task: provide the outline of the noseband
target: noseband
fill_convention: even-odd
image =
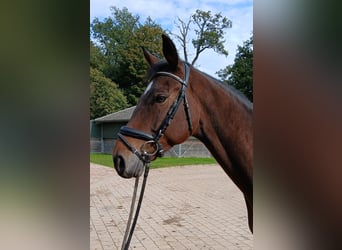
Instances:
[[[184,62],[184,79],[181,78],[171,73],[162,71],[155,73],[150,79],[151,82],[154,79],[159,76],[166,76],[171,78],[179,82],[182,86],[180,90],[177,98],[174,102],[169,109],[156,134],[152,135],[142,131],[132,128],[125,126],[121,127],[118,136],[121,140],[131,152],[135,154],[140,160],[146,163],[148,158],[150,160],[152,156],[162,157],[164,152],[162,146],[159,142],[159,140],[163,135],[168,127],[171,123],[179,107],[182,100],[183,100],[184,108],[190,134],[192,134],[192,125],[188,102],[186,96],[186,91],[188,83],[190,70],[188,65]],[[142,145],[141,150],[138,150],[128,142],[125,136],[147,141]],[[147,149],[151,145],[154,150],[151,154]]]

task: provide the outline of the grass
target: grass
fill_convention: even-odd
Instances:
[[[159,168],[166,167],[179,166],[189,165],[210,164],[215,164],[216,162],[217,161],[213,158],[197,158],[193,157],[189,158],[163,157],[164,158],[159,158],[152,162],[151,164],[151,168]],[[112,155],[108,154],[92,153],[90,155],[90,162],[110,167],[113,167],[113,164]]]
[[[113,155],[109,154],[91,153],[90,156],[90,162],[102,165],[104,166],[113,167],[113,161],[112,156]]]

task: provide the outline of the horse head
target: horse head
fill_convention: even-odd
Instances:
[[[172,146],[184,142],[192,133],[197,126],[198,121],[192,104],[194,100],[188,87],[191,80],[190,73],[190,66],[180,60],[175,46],[171,39],[163,34],[163,54],[166,60],[160,60],[145,49],[143,47],[143,53],[146,60],[149,65],[148,77],[149,77],[147,88],[140,98],[136,108],[130,120],[127,125],[121,128],[117,142],[113,150],[113,159],[115,168],[119,175],[125,178],[138,177],[143,173],[144,163],[148,155],[149,160],[153,160],[162,155],[163,151],[169,150]]]

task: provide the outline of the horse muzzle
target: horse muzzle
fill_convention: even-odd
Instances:
[[[144,170],[144,166],[143,162],[134,155],[130,154],[126,157],[120,154],[113,156],[113,160],[115,169],[117,171],[118,175],[124,178],[140,177],[142,174]]]
[[[162,146],[157,140],[163,135],[160,133],[154,136],[146,133],[145,132],[124,126],[120,130],[118,134],[118,140],[114,148],[113,153],[113,160],[115,168],[117,172],[120,176],[125,178],[138,177],[142,175],[145,166],[149,164],[153,160],[157,157],[161,157],[164,151]],[[128,138],[133,138],[134,140],[143,141],[138,147],[131,142]]]

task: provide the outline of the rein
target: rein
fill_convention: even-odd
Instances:
[[[193,125],[192,125],[188,102],[186,97],[186,93],[189,77],[189,66],[184,62],[184,79],[181,78],[171,73],[161,71],[156,73],[151,77],[150,81],[159,76],[167,76],[179,82],[182,86],[177,98],[169,109],[156,134],[152,135],[148,134],[148,133],[125,126],[121,127],[117,137],[125,144],[127,148],[141,160],[144,164],[145,171],[140,193],[139,199],[132,225],[131,226],[131,221],[135,203],[138,184],[139,182],[139,177],[136,178],[132,199],[131,207],[129,216],[123,241],[121,249],[125,250],[129,248],[130,243],[138,217],[143,197],[152,157],[162,157],[164,152],[162,145],[159,143],[159,139],[163,136],[166,130],[171,123],[180,105],[181,101],[183,101],[186,117],[190,134],[192,134]],[[140,151],[130,144],[126,138],[126,136],[143,140],[146,142],[141,146]],[[154,152],[149,152],[149,146],[152,146]]]
[[[141,189],[139,198],[138,203],[133,221],[132,225],[131,223],[132,217],[136,199],[136,195],[139,181],[139,177],[136,178],[134,188],[131,205],[130,212],[128,220],[126,227],[125,233],[122,244],[121,249],[122,250],[128,250],[133,234],[136,225],[140,210],[144,194],[147,178],[150,166],[150,156],[147,156],[147,158],[145,162],[145,168],[143,181]]]

